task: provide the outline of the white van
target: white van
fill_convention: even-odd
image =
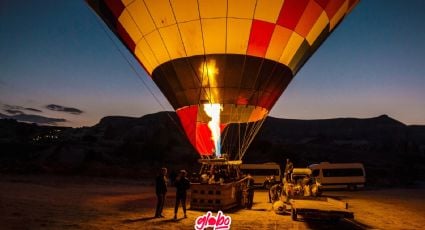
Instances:
[[[322,162],[319,164],[313,164],[308,167],[312,170],[312,176],[316,178],[321,184],[323,189],[328,189],[347,188],[351,190],[355,190],[358,188],[363,188],[365,184],[366,180],[365,170],[363,164],[359,163],[336,163]]]
[[[267,162],[269,163],[255,164],[241,164],[240,168],[243,174],[245,174],[245,175],[249,173],[254,179],[254,183],[257,184],[262,184],[265,182],[266,178],[273,175],[274,176],[276,181],[281,181],[281,176],[282,178],[280,166],[276,163],[272,162]]]

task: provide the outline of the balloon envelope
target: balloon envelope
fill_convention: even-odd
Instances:
[[[208,124],[213,118],[207,114],[205,108],[209,104],[216,104],[220,105],[216,131],[226,136],[231,124],[245,124],[242,139],[240,131],[233,135],[239,135],[237,143],[228,144],[229,148],[236,148],[240,158],[271,109],[297,72],[307,60],[341,21],[353,8],[359,0],[167,0],[88,0],[89,4],[108,25],[145,69],[176,111],[189,140],[201,155],[211,155],[219,150],[213,139],[214,131]],[[224,139],[220,142],[226,146]]]

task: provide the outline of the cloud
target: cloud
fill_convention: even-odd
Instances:
[[[41,110],[29,107],[24,107],[16,105],[3,104],[3,110],[10,114],[24,114],[23,110],[27,110],[28,111],[41,113],[43,111]]]
[[[3,105],[4,109],[13,110],[21,110],[25,109],[24,107],[20,106],[5,104]]]
[[[20,106],[13,105],[3,104],[3,110],[9,114],[16,115],[20,114],[24,114],[24,112],[22,111],[24,108]]]
[[[24,109],[30,111],[35,112],[43,112],[41,110],[32,108],[26,108]]]
[[[7,113],[15,115],[19,114],[23,114],[23,112],[19,110],[7,109],[3,110],[7,112]]]
[[[79,115],[83,113],[83,111],[76,108],[68,107],[63,106],[54,104],[50,104],[45,107],[50,110],[63,112],[70,113],[75,115]]]
[[[68,121],[67,120],[62,118],[53,118],[36,115],[27,114],[21,113],[23,114],[11,115],[7,115],[0,113],[0,119],[14,119],[18,121],[35,123],[43,125],[57,125],[57,123],[64,122]]]

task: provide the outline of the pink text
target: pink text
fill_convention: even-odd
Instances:
[[[198,230],[203,230],[206,228],[211,227],[215,230],[226,230],[230,229],[231,221],[231,217],[229,216],[224,215],[222,211],[217,211],[217,216],[213,216],[210,210],[205,215],[197,217],[197,218],[195,222],[195,229]]]

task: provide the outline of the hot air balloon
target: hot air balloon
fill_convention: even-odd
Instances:
[[[301,67],[360,0],[102,0],[87,0],[91,7],[118,37],[148,73],[175,110],[189,140],[203,158],[219,157],[223,152],[235,159],[241,159],[273,106]]]

